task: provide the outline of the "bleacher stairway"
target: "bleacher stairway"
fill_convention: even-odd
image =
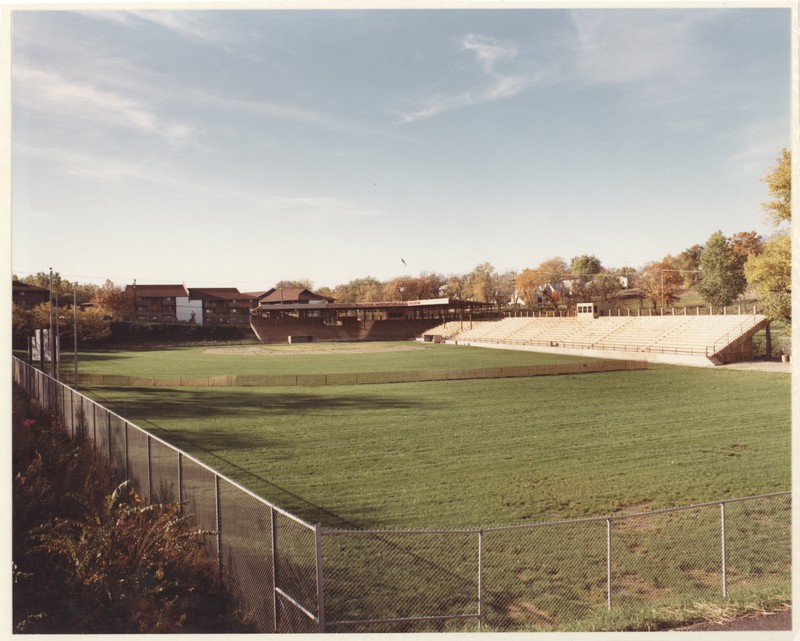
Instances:
[[[452,323],[429,330],[425,334],[440,335],[446,342],[479,346],[577,354],[609,358],[641,359],[656,362],[710,366],[752,359],[752,337],[769,323],[765,317],[757,314],[732,315],[613,316],[596,318],[554,317],[540,318],[506,318],[501,320],[477,323],[466,329],[454,327]]]

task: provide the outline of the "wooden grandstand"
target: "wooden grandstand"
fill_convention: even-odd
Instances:
[[[444,341],[458,344],[558,352],[612,358],[638,359],[656,362],[710,366],[752,360],[753,336],[769,324],[765,317],[756,313],[709,316],[611,316],[595,318],[564,317],[513,318],[472,323],[470,328],[459,329],[457,323],[449,323],[430,329],[425,335],[441,336]]]
[[[250,314],[250,325],[260,342],[285,342],[291,337],[304,337],[314,341],[360,341],[411,340],[438,325],[452,324],[462,329],[476,322],[499,317],[494,304],[443,298],[435,299],[365,303],[336,303],[328,301],[311,304],[297,301],[280,303],[262,302]]]

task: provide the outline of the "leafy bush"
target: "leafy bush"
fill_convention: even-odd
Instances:
[[[132,323],[119,321],[110,323],[111,334],[101,342],[105,344],[148,344],[170,342],[237,341],[254,338],[252,330],[248,327],[232,326],[197,325],[182,323]]]
[[[249,631],[249,627],[235,613],[231,598],[223,591],[206,544],[207,533],[192,529],[177,505],[145,505],[127,481],[117,486],[106,462],[88,441],[71,441],[62,426],[53,422],[34,401],[28,402],[15,390],[13,406],[13,492],[14,630],[19,633],[87,633],[236,632]]]

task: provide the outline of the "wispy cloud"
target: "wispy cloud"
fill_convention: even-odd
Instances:
[[[174,145],[183,145],[191,139],[192,126],[188,123],[166,118],[144,101],[112,89],[102,88],[95,83],[71,79],[56,72],[21,66],[16,66],[12,73],[15,90],[15,107],[47,114],[57,114],[59,118],[89,124],[93,130],[100,128],[121,128],[160,137]]]
[[[163,186],[173,187],[185,184],[173,178],[166,172],[157,169],[150,165],[117,159],[105,154],[99,155],[83,150],[69,149],[53,145],[38,145],[16,144],[13,149],[15,156],[32,158],[54,166],[60,173],[69,176],[119,182],[124,181],[140,180]]]
[[[787,146],[789,142],[785,136],[786,132],[786,123],[781,119],[772,118],[750,123],[749,125],[736,130],[729,134],[738,150],[728,159],[727,168],[731,175],[738,180],[750,180],[763,177],[775,160],[778,150]]]
[[[684,78],[703,64],[698,57],[697,27],[705,21],[702,12],[659,12],[657,18],[652,10],[584,11],[572,12],[577,35],[575,50],[577,68],[586,82],[597,84],[615,84],[632,83],[667,77]]]
[[[178,12],[158,10],[140,10],[133,13],[137,18],[151,22],[185,37],[210,42],[220,41],[220,34],[213,26],[213,22],[208,20],[206,11],[182,11]]]
[[[512,71],[498,69],[504,64],[513,63],[518,56],[519,50],[517,43],[504,41],[478,34],[467,34],[459,41],[459,48],[473,55],[481,70],[481,74],[475,82],[475,86],[467,88],[462,91],[448,94],[438,93],[424,99],[416,109],[400,113],[400,122],[409,123],[445,112],[512,97],[539,75],[528,71]]]
[[[86,17],[103,20],[126,26],[136,26],[143,22],[150,23],[171,31],[183,37],[206,42],[219,42],[225,39],[209,18],[207,11],[179,11],[142,9],[135,11],[123,11],[89,10],[81,13]]]
[[[27,157],[51,164],[62,174],[73,177],[100,181],[106,184],[110,182],[131,186],[139,181],[180,194],[187,199],[197,199],[205,203],[218,202],[221,208],[233,207],[240,211],[278,215],[291,215],[318,221],[328,219],[376,216],[384,214],[383,210],[365,207],[357,202],[340,196],[309,194],[266,194],[256,189],[245,189],[226,183],[224,179],[218,176],[212,179],[184,176],[175,167],[143,163],[118,158],[105,154],[98,154],[55,146],[17,144],[13,147],[15,155]]]
[[[462,39],[461,46],[466,50],[471,51],[475,54],[477,59],[487,73],[493,75],[498,62],[514,60],[518,53],[518,45],[514,43],[502,42],[492,38],[476,34],[469,34]]]
[[[321,196],[295,195],[293,196],[270,196],[254,199],[252,203],[264,210],[279,214],[304,217],[316,221],[335,219],[357,218],[377,216],[385,214],[384,210],[365,208],[350,200],[334,196]]]

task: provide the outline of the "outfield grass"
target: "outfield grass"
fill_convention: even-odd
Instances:
[[[784,490],[790,487],[790,376],[786,374],[652,365],[649,370],[526,378],[295,388],[89,388],[96,399],[285,509],[328,528],[474,528],[644,511]],[[485,622],[489,630],[646,629],[693,618],[692,605],[720,601],[719,509],[715,507],[616,522],[613,529],[613,614],[607,617],[606,521],[487,533],[483,542]],[[477,612],[477,539],[474,533],[409,536],[386,534],[324,537],[326,609],[330,621]],[[83,367],[107,367],[106,373],[157,376],[233,373],[307,373],[429,368],[465,368],[552,361],[553,355],[432,345],[411,352],[321,355],[281,346],[292,355],[216,356],[195,348],[146,353],[103,354]],[[728,586],[736,599],[752,592],[757,600],[785,598],[789,569],[789,503],[784,497],[773,504],[732,504],[728,510]],[[426,629],[406,624],[363,629],[370,632]],[[313,557],[302,570],[313,576]],[[690,613],[669,614],[682,607]]]
[[[629,507],[651,509],[788,489],[790,485],[790,375],[738,371],[659,366],[643,371],[535,378],[453,381],[328,388],[97,388],[91,392],[102,402],[270,500],[308,520],[332,527],[453,527],[484,526],[600,515]],[[477,350],[493,357],[517,353]]]
[[[240,348],[260,354],[239,355],[221,352],[209,347],[198,347],[135,351],[79,352],[79,372],[86,373],[165,378],[234,375],[308,374],[323,373],[329,374],[450,368],[459,369],[521,365],[583,362],[594,359],[573,356],[506,350],[490,350],[473,347],[424,344],[408,341],[379,343],[323,343],[291,345],[253,345]],[[68,356],[62,356],[62,367],[68,376],[72,371]],[[358,349],[361,353],[348,353]],[[224,350],[237,349],[229,346]]]

